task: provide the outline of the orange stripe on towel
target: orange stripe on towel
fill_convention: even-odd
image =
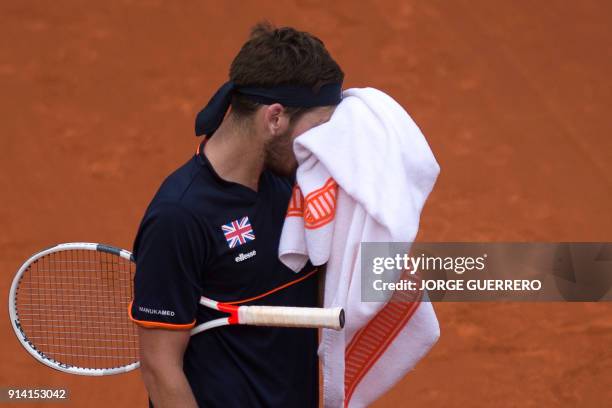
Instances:
[[[357,332],[347,347],[345,353],[345,407],[347,407],[354,391],[359,383],[371,368],[378,360],[408,322],[418,307],[422,298],[422,292],[415,298],[403,292],[396,292],[391,299],[366,326]]]
[[[310,229],[315,229],[323,227],[332,221],[335,217],[338,187],[337,183],[330,177],[322,187],[309,193],[305,198],[304,213],[305,228]]]

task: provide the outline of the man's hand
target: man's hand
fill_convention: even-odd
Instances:
[[[139,327],[141,373],[147,390],[155,408],[172,408],[176,407],[187,408],[197,408],[197,404],[192,391],[183,371],[183,355],[190,337],[190,330],[176,330],[154,329]]]

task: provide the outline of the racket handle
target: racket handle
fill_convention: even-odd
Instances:
[[[338,330],[343,329],[345,320],[344,311],[341,307],[331,308],[282,307],[276,306],[242,306],[238,308],[238,323],[241,324],[263,326],[298,327],[311,328],[326,328]]]

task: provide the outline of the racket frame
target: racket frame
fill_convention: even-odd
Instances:
[[[59,244],[45,249],[31,256],[20,268],[14,278],[9,293],[8,311],[13,329],[18,339],[27,352],[34,357],[37,361],[54,369],[67,373],[79,375],[94,376],[101,376],[125,373],[133,370],[141,366],[139,361],[123,366],[119,367],[99,369],[100,368],[86,368],[73,366],[58,361],[37,350],[36,346],[28,339],[21,326],[18,314],[16,302],[16,295],[21,279],[30,266],[39,259],[49,254],[59,252],[71,250],[87,250],[104,252],[113,254],[130,261],[133,261],[132,254],[128,251],[105,245],[94,243],[76,242]]]
[[[75,242],[73,243],[62,243],[45,249],[31,256],[20,268],[14,278],[10,289],[8,306],[11,323],[14,331],[22,346],[39,362],[59,371],[72,374],[90,376],[102,376],[126,373],[140,367],[139,361],[120,367],[108,368],[86,368],[73,366],[56,360],[37,350],[35,345],[29,340],[21,327],[17,310],[16,299],[17,290],[24,274],[32,264],[42,257],[52,253],[73,250],[83,250],[98,251],[113,254],[134,263],[132,252],[126,250],[98,243]],[[231,315],[202,323],[191,329],[190,335],[194,335],[216,327],[240,324],[239,317],[241,311],[246,312],[251,308],[275,309],[281,307],[257,307],[230,305],[201,296],[199,303],[206,307],[228,313]],[[337,316],[333,318],[326,316],[327,321],[323,327],[338,330],[342,329],[345,321],[344,312],[340,307],[327,310]],[[300,308],[305,309],[310,309],[319,314],[322,308]]]

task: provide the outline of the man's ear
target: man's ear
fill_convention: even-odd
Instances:
[[[288,127],[289,123],[287,115],[284,114],[284,109],[282,105],[278,103],[270,105],[264,110],[264,123],[269,134],[273,136],[280,134],[285,132]]]

